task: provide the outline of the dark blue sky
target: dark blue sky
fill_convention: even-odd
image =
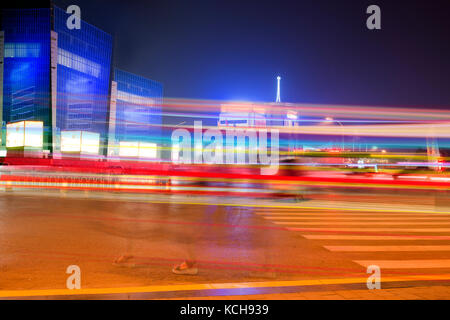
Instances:
[[[319,0],[315,1],[183,0],[140,1],[58,0],[56,4],[64,8],[71,4],[79,4],[83,19],[114,35],[115,39],[115,64],[122,69],[148,77],[163,83],[166,97],[209,99],[236,99],[262,101],[274,101],[276,92],[276,75],[282,75],[282,101],[343,104],[422,106],[450,108],[450,1],[429,0],[425,1],[378,1]],[[366,9],[371,3],[381,6],[382,30],[371,31],[366,28]]]

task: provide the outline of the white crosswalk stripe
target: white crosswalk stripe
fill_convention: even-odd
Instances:
[[[345,221],[347,222],[337,221],[331,221],[333,222],[325,221],[303,221],[298,223],[299,225],[306,226],[323,226],[325,227],[331,224],[337,226],[358,226],[362,227],[370,225],[371,226],[410,226],[414,225],[421,226],[426,226],[430,225],[437,226],[450,226],[450,222],[427,222],[429,221],[421,222],[412,222],[396,221],[378,222],[380,221],[361,222]],[[273,223],[282,225],[287,222],[281,221],[273,221]],[[269,220],[275,220],[274,218]],[[286,218],[282,220],[287,220]]]
[[[414,269],[421,268],[419,269],[428,268],[450,268],[450,259],[441,259],[437,260],[433,259],[425,260],[356,260],[355,262],[365,267],[372,265],[376,265],[383,269]]]
[[[389,221],[387,220],[405,221],[405,219],[409,219],[411,217],[382,217],[378,216],[370,217],[338,217],[340,216],[333,217],[329,217],[313,216],[309,217],[305,216],[299,217],[275,217],[267,220],[318,220],[330,222],[331,221],[349,220],[366,221]],[[417,217],[413,220],[423,220],[444,221],[450,221],[450,217]],[[267,218],[269,217],[264,217]]]
[[[365,228],[356,227],[348,228],[333,227],[329,228],[307,228],[301,227],[295,228],[288,228],[293,231],[308,232],[331,232],[335,231],[340,232],[355,232],[359,233],[370,232],[394,232],[417,233],[437,233],[446,232],[446,233],[450,232],[450,228],[401,228],[397,227],[387,228],[367,228],[367,224]],[[279,222],[275,222],[276,224],[289,225],[301,225],[301,223]]]
[[[355,211],[316,211],[288,209],[259,209],[255,213],[265,219],[279,226],[285,226],[286,230],[296,233],[309,240],[315,241],[328,251],[344,254],[354,262],[364,267],[371,265],[378,265],[381,269],[398,270],[414,269],[429,270],[450,268],[450,214],[435,212],[431,213],[397,212],[392,213]]]
[[[307,239],[314,240],[376,240],[381,241],[392,240],[396,240],[401,241],[399,240],[415,241],[419,240],[432,241],[450,240],[450,236],[407,236],[397,235],[393,236],[381,235],[345,235],[347,234],[319,235],[315,234],[311,235],[306,235],[301,235]]]
[[[397,212],[393,213],[387,212],[372,212],[350,211],[341,211],[337,212],[323,211],[324,212],[318,211],[298,211],[291,209],[281,209],[277,208],[275,212],[271,207],[264,210],[266,208],[259,208],[253,212],[258,215],[280,216],[284,215],[295,216],[330,216],[334,217],[345,216],[372,216],[376,217],[383,216],[412,216],[410,215],[419,216],[430,216],[432,217],[437,216],[446,217],[450,217],[450,214],[443,212],[444,213],[436,212],[425,212],[415,213],[405,212],[401,213]]]
[[[255,214],[265,216],[301,216],[310,217],[314,216],[319,217],[344,217],[348,216],[351,217],[358,217],[356,216],[365,217],[406,217],[411,215],[411,213],[381,213],[377,212],[373,213],[363,213],[341,212],[337,213],[321,212],[306,212],[284,211],[278,211],[274,212],[266,211],[255,211]],[[437,217],[448,218],[450,215],[445,213],[415,213],[414,216],[419,217]]]
[[[421,251],[425,252],[430,251],[450,251],[450,245],[418,245],[414,246],[408,245],[390,245],[386,246],[380,245],[373,245],[363,246],[359,245],[337,246],[332,246],[326,245],[323,247],[330,251],[339,252],[396,252]]]

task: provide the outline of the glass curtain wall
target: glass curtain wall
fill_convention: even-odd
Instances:
[[[4,33],[4,80],[3,119],[5,123],[27,120],[36,121],[42,121],[44,125],[44,149],[48,148],[51,141],[51,119],[50,96],[50,35],[51,27],[50,8],[40,9],[4,9],[2,13],[2,29]]]
[[[108,125],[108,102],[112,48],[112,36],[81,20],[81,29],[67,29],[66,22],[69,15],[65,11],[55,6],[54,11],[54,30],[58,35],[57,96],[57,126],[60,131],[82,131],[100,134],[100,154],[104,154],[106,150],[106,145]]]
[[[140,76],[117,69],[115,69],[114,75],[114,79],[117,83],[116,125],[116,140],[121,141],[135,141],[148,142],[160,144],[161,124],[161,114],[163,87],[160,83]]]

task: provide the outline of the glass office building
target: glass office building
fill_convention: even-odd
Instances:
[[[163,89],[161,83],[133,74],[115,68],[112,94],[115,102],[115,108],[111,108],[110,121],[110,140],[114,141],[114,146],[111,145],[111,149],[116,148],[115,155],[140,157],[139,153],[148,155],[153,152],[145,152],[144,146],[161,146],[161,114]],[[111,150],[111,156],[115,153]],[[151,158],[156,156],[148,156]]]
[[[51,127],[50,96],[50,43],[51,21],[51,9],[28,9],[18,10],[6,9],[2,11],[3,53],[3,76],[2,80],[3,98],[2,119],[4,123],[16,122],[24,120],[33,121],[42,121],[46,130],[44,136],[44,147],[50,143],[51,139],[49,128]],[[5,145],[4,138],[1,145]]]
[[[109,90],[112,48],[112,36],[81,20],[81,29],[69,29],[66,24],[69,14],[56,6],[50,8],[34,9],[6,9],[2,11],[2,17],[3,71],[2,85],[3,93],[2,121],[6,124],[24,121],[35,121],[42,122],[44,127],[43,148],[57,153],[61,152],[62,134],[68,131],[86,132],[97,137],[98,151],[92,153],[105,154],[107,142]]]
[[[66,22],[69,15],[60,8],[54,7],[54,30],[57,34],[57,91],[56,114],[56,127],[60,132],[69,131],[79,131],[99,134],[100,139],[99,143],[100,147],[99,153],[103,153],[103,149],[106,144],[108,124],[108,111],[110,72],[112,49],[112,36],[81,20],[81,29],[67,29]]]
[[[27,140],[34,146],[52,153],[54,158],[65,154],[120,155],[144,158],[155,158],[155,150],[161,146],[162,100],[162,85],[155,81],[117,69],[111,75],[112,37],[101,30],[81,20],[79,29],[67,27],[67,21],[70,15],[55,5],[40,9],[7,9],[2,11],[2,23],[0,31],[0,57],[4,63],[0,65],[0,90],[4,90],[0,100],[0,116],[9,138],[2,138],[2,146],[9,148],[28,148]]]

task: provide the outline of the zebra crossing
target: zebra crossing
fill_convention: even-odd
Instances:
[[[444,212],[416,212],[412,211],[385,213],[381,211],[371,211],[366,209],[346,211],[341,209],[329,210],[310,210],[290,208],[260,208],[254,212],[268,221],[289,231],[298,233],[304,238],[312,241],[329,251],[344,254],[355,263],[364,267],[371,265],[376,265],[383,269],[395,270],[418,269],[428,272],[441,271],[445,269],[450,269],[450,213]]]

